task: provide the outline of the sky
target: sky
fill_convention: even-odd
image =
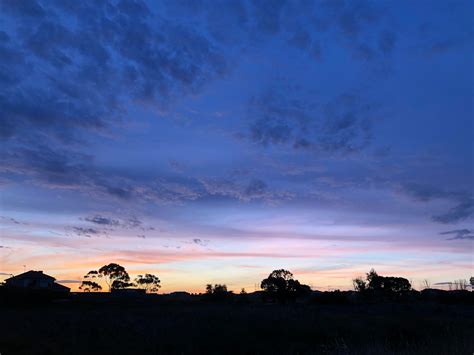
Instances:
[[[42,270],[76,290],[84,274],[112,261],[123,265],[132,276],[146,272],[160,276],[163,291],[203,292],[207,283],[226,283],[229,289],[253,291],[273,269],[285,268],[316,290],[351,289],[353,278],[375,268],[379,274],[407,277],[417,288],[425,278],[433,284],[468,278],[473,275],[474,207],[474,57],[473,1],[291,1],[267,0],[155,1],[2,0],[0,4],[0,280],[27,270]]]

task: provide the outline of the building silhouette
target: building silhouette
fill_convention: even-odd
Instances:
[[[12,277],[5,280],[5,288],[28,290],[41,290],[59,292],[66,293],[70,291],[70,288],[59,284],[55,282],[57,280],[53,277],[45,274],[41,271],[34,271],[32,270]]]

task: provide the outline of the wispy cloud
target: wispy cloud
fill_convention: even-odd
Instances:
[[[442,235],[452,235],[453,237],[446,239],[449,240],[474,240],[474,230],[466,229],[458,229],[456,230],[448,231],[439,233]]]
[[[452,191],[434,187],[430,185],[412,184],[405,184],[404,189],[408,194],[412,196],[417,200],[423,202],[428,202],[437,199],[442,199],[451,201],[456,205],[444,213],[432,216],[432,219],[437,222],[445,224],[454,223],[464,220],[474,215],[474,198],[470,192],[462,191]]]

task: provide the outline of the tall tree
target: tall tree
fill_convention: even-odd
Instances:
[[[138,275],[135,279],[135,283],[140,287],[146,290],[147,293],[153,293],[158,291],[161,286],[160,282],[161,282],[159,278],[156,276],[152,274],[146,274],[144,275]]]
[[[293,275],[290,271],[282,269],[278,269],[280,270],[275,270],[265,279],[261,283],[261,287],[266,293],[271,298],[278,301],[283,302],[294,299],[299,296],[310,293],[311,291],[310,287],[306,285],[300,283],[299,281],[294,279]]]
[[[103,266],[98,270],[99,277],[103,277],[105,281],[108,286],[110,291],[114,289],[121,289],[134,285],[128,281],[130,281],[129,275],[123,266],[115,263],[111,263]]]

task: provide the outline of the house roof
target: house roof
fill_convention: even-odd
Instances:
[[[5,282],[12,281],[12,280],[31,279],[41,279],[46,280],[55,281],[55,278],[51,276],[44,274],[43,271],[36,271],[30,270],[30,271],[14,276],[5,280]]]

